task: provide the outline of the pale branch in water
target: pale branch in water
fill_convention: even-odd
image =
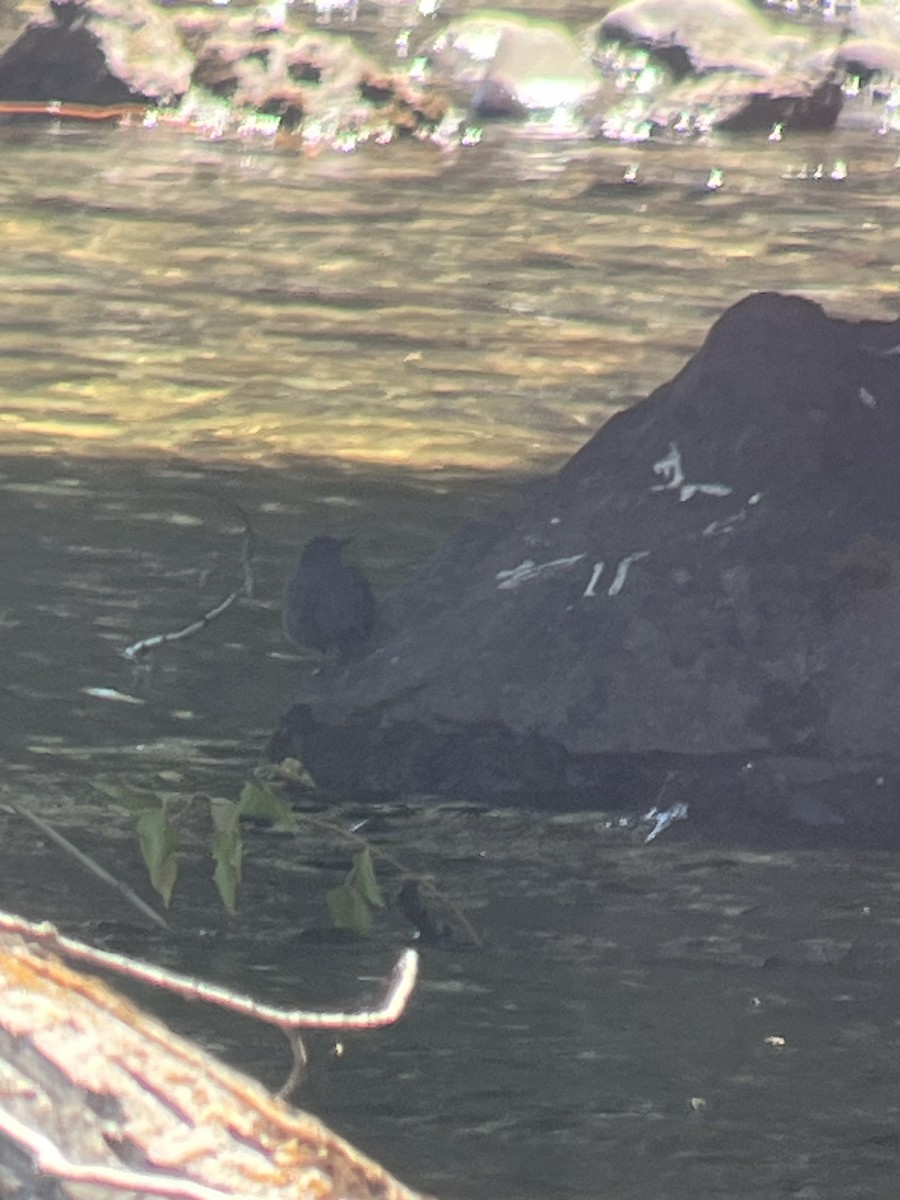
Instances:
[[[97,950],[62,936],[54,927],[0,911],[0,1175],[18,1194],[71,1193],[70,1183],[86,1196],[138,1195],[187,1200],[424,1200],[308,1113],[290,1108],[260,1085],[174,1033],[95,978],[63,960],[75,958],[174,990],[187,998],[202,996],[195,982]],[[401,986],[415,975],[415,955],[406,954],[382,1008],[346,1015],[351,1024],[375,1027],[402,1007]],[[206,989],[206,996],[249,1015],[334,1021],[340,1014],[279,1013],[217,989]],[[48,1179],[60,1180],[64,1186],[47,1189]]]
[[[151,636],[131,644],[122,651],[123,657],[130,660],[138,660],[151,651],[163,645],[185,639],[201,632],[236,601],[243,592],[243,588],[234,591],[223,601],[189,625],[179,630]]]
[[[253,568],[253,557],[256,546],[256,534],[243,508],[228,499],[225,503],[237,513],[244,526],[240,563],[243,582],[223,600],[190,624],[180,629],[143,638],[127,646],[122,652],[122,656],[130,661],[138,662],[152,651],[164,645],[198,635],[242,597],[253,599],[255,588],[255,576]]]
[[[305,1044],[298,1030],[284,1030],[292,1055],[292,1066],[287,1078],[281,1088],[275,1094],[279,1098],[287,1101],[304,1080],[308,1063],[308,1055]]]
[[[0,909],[0,930],[13,933],[47,946],[64,958],[80,961],[166,990],[190,1000],[201,1000],[288,1031],[299,1029],[365,1030],[378,1028],[394,1023],[402,1014],[415,986],[418,970],[418,953],[408,948],[402,952],[392,972],[384,999],[379,1007],[348,1012],[319,1012],[299,1009],[287,1010],[264,1004],[225,988],[183,975],[112,952],[100,950],[63,935],[49,922],[33,923]]]

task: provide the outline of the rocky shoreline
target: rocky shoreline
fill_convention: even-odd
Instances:
[[[824,4],[787,15],[740,0],[629,0],[586,28],[576,29],[519,14],[477,10],[444,22],[437,5],[421,5],[411,22],[398,16],[390,53],[377,62],[352,35],[352,19],[340,33],[284,4],[241,9],[195,5],[172,8],[144,0],[51,0],[43,6],[23,5],[28,22],[0,54],[0,117],[44,115],[130,117],[141,111],[150,124],[165,119],[217,135],[295,136],[305,148],[345,150],[411,135],[443,147],[477,142],[483,122],[498,118],[539,125],[542,135],[594,137],[626,142],[703,137],[713,130],[766,133],[777,140],[787,131],[830,129],[863,90],[871,123],[894,128],[894,73],[900,69],[900,22],[884,7],[841,10]]]

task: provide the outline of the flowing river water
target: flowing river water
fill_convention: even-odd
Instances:
[[[513,503],[529,480],[556,469],[616,409],[633,403],[677,372],[721,310],[752,290],[799,291],[838,315],[892,318],[898,314],[897,138],[850,124],[828,135],[634,146],[549,138],[496,126],[475,146],[446,152],[412,142],[309,157],[267,143],[214,141],[167,129],[26,126],[1,130],[0,482],[3,787],[147,893],[131,819],[113,812],[91,784],[107,773],[146,787],[236,797],[302,673],[316,666],[283,643],[277,611],[282,580],[302,543],[316,531],[350,536],[380,595],[401,581],[458,522]],[[487,948],[456,939],[423,949],[423,981],[408,1018],[384,1033],[312,1041],[313,1073],[302,1101],[412,1184],[444,1197],[537,1200],[564,1198],[894,1198],[900,1136],[899,864],[889,854],[644,843],[642,834],[601,814],[526,814],[475,806],[387,804],[368,811],[326,796],[304,802],[368,836],[465,908]],[[1,811],[5,907],[61,922],[68,931],[283,1003],[348,1007],[374,994],[411,927],[392,907],[364,943],[330,934],[323,896],[347,872],[348,849],[319,830],[301,838],[248,830],[239,916],[225,917],[213,893],[202,804],[184,818],[182,870],[167,936],[145,930],[137,916],[10,811]],[[279,1039],[237,1021],[141,995],[181,1028],[277,1087],[288,1067]],[[240,582],[241,510],[256,532],[256,592],[204,631],[134,667],[120,653],[131,641],[187,624]]]

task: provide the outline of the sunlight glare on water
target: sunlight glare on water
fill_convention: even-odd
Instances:
[[[671,148],[537,141],[494,131],[481,145],[449,153],[415,143],[307,158],[275,148],[207,142],[168,129],[8,134],[0,210],[6,252],[0,278],[16,302],[0,323],[0,425],[7,448],[25,451],[179,452],[200,459],[275,462],[294,454],[409,466],[539,467],[564,460],[612,412],[672,377],[721,310],[752,289],[796,290],[850,315],[890,316],[896,275],[892,205],[896,148],[873,135],[844,148],[840,136],[770,143],[764,138]],[[847,180],[803,178],[803,167],[817,159],[849,162]],[[704,185],[714,166],[724,185],[712,193]]]

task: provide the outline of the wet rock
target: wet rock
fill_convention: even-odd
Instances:
[[[606,39],[646,50],[666,66],[675,78],[715,70],[740,70],[755,74],[767,74],[772,67],[770,46],[775,32],[767,19],[749,0],[689,0],[681,4],[669,0],[630,0],[625,4],[613,8],[600,23],[600,35]]]
[[[450,23],[423,51],[428,56],[434,81],[461,94],[472,114],[481,117],[522,117],[529,113],[566,108],[574,110],[594,97],[602,88],[602,80],[585,57],[572,33],[556,23],[535,20],[513,14],[475,12]]]
[[[0,56],[0,99],[7,101],[49,101],[106,106],[128,103],[150,103],[180,96],[188,90],[193,63],[168,17],[147,0],[52,0]]]
[[[335,787],[615,806],[648,803],[675,769],[681,798],[708,812],[831,832],[856,819],[861,794],[873,811],[895,812],[900,754],[900,504],[896,484],[896,447],[900,442],[900,323],[855,323],[828,317],[819,306],[797,297],[761,293],[744,299],[716,321],[701,349],[673,380],[609,422],[515,513],[461,529],[413,579],[385,602],[366,657],[348,669],[334,668],[306,680],[276,739],[275,751],[298,754],[320,784]],[[744,768],[774,758],[781,784],[760,789]],[[805,774],[790,765],[813,762]]]
[[[793,26],[775,23],[745,0],[691,0],[687,3],[674,3],[670,0],[633,0],[609,12],[599,25],[600,43],[612,43],[644,53],[665,72],[653,87],[632,88],[614,112],[606,114],[599,126],[607,136],[621,136],[628,128],[645,127],[647,131],[704,132],[717,127],[736,132],[771,129],[775,125],[794,129],[813,130],[832,128],[842,108],[845,68],[839,57],[842,30],[828,25]]]
[[[211,128],[215,133],[295,131],[303,126],[305,142],[316,147],[322,144],[348,149],[369,138],[387,142],[400,134],[430,135],[445,117],[448,105],[438,96],[425,96],[402,75],[386,72],[356,50],[350,38],[325,34],[275,17],[272,6],[236,13],[204,9],[167,12],[144,0],[51,0],[0,57],[0,100],[112,107],[131,104],[168,105],[173,120],[188,127]]]
[[[825,70],[812,77],[806,69],[797,74],[785,70],[762,86],[758,77],[734,72],[720,72],[697,79],[688,79],[666,90],[651,106],[644,119],[659,131],[673,131],[679,134],[704,133],[715,128],[729,132],[769,131],[775,126],[796,130],[812,131],[832,127],[843,107],[843,92],[829,65]]]
[[[345,135],[356,141],[374,137],[386,142],[401,133],[431,131],[447,113],[447,103],[439,96],[426,96],[403,76],[386,72],[357,50],[351,38],[309,29],[289,21],[274,26],[265,14],[200,12],[189,12],[175,18],[182,36],[196,57],[193,83],[197,91],[224,99],[237,111],[253,110],[278,117],[287,131],[304,126],[307,140],[347,146]]]
[[[297,124],[309,107],[308,84],[320,86],[326,73],[332,86],[338,74],[350,89],[358,86],[361,63],[345,38],[339,52],[327,36],[312,39],[304,38],[304,32],[283,26],[274,27],[253,12],[192,14],[177,18],[181,31],[197,57],[193,83],[214,95],[229,100],[238,108],[251,108],[285,116],[291,124]]]

